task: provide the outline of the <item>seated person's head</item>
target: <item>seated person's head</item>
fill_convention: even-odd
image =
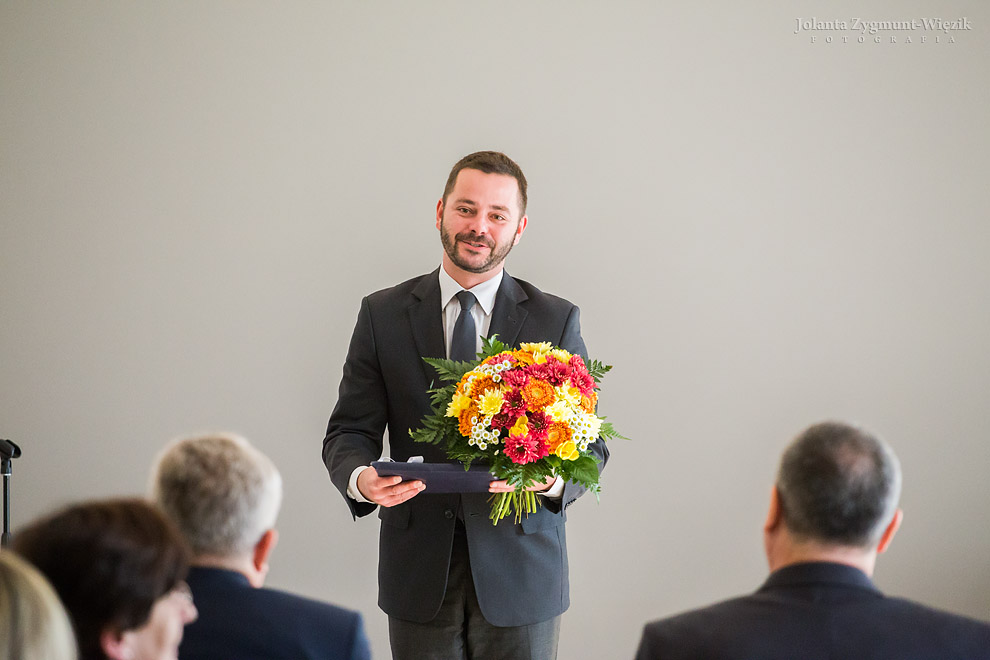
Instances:
[[[75,660],[77,656],[75,638],[66,613],[53,589],[36,569],[9,550],[0,550],[0,646],[0,660]]]
[[[267,559],[277,539],[274,527],[282,499],[282,479],[272,461],[241,437],[233,434],[221,433],[182,438],[172,442],[159,455],[151,479],[152,498],[176,524],[191,546],[197,564],[231,568],[246,574],[254,586],[261,586],[268,568]]]
[[[808,428],[789,445],[782,456],[767,526],[768,554],[773,551],[774,533],[786,529],[787,545],[811,551],[831,551],[870,555],[885,549],[900,523],[901,513],[897,508],[901,485],[899,461],[885,442],[861,428],[838,422],[824,422]]]
[[[14,537],[13,548],[40,570],[58,593],[74,625],[82,659],[143,660],[175,659],[184,624],[196,619],[196,611],[183,580],[188,568],[189,550],[174,525],[153,505],[140,499],[114,499],[73,505],[38,520],[19,531]]]

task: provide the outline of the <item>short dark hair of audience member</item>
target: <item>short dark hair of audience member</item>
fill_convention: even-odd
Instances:
[[[13,548],[43,573],[59,595],[74,625],[82,659],[138,660],[148,657],[174,657],[185,624],[195,619],[196,613],[184,581],[190,557],[188,548],[178,531],[162,512],[143,499],[112,499],[71,505],[30,524],[15,534]]]
[[[247,570],[253,586],[261,586],[267,571],[267,557],[278,538],[274,527],[282,502],[282,478],[272,461],[241,437],[229,432],[177,439],[159,455],[152,477],[152,499],[177,525],[191,547],[197,563],[223,565],[232,561],[253,559],[253,555],[264,552],[256,566],[245,566],[245,560],[228,569]]]
[[[901,472],[899,462],[888,445],[861,428],[837,422],[823,422],[809,428],[791,443],[782,456],[776,484],[784,523],[794,537],[800,540],[815,540],[831,545],[858,547],[875,546],[881,539],[887,526],[895,516],[901,488]]]
[[[498,174],[510,176],[516,179],[518,185],[520,206],[519,217],[525,216],[528,200],[528,186],[527,181],[520,167],[510,158],[501,152],[491,151],[479,151],[465,156],[454,165],[450,172],[444,188],[442,200],[446,207],[447,198],[454,188],[459,173],[464,169],[473,169],[488,174]]]
[[[77,655],[75,638],[67,615],[57,595],[41,573],[10,550],[0,550],[0,637],[0,660],[75,660]]]

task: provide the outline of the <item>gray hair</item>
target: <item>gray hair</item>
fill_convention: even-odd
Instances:
[[[153,470],[151,487],[152,497],[167,515],[174,520],[196,554],[226,557],[240,555],[251,550],[265,532],[274,526],[282,500],[282,479],[273,462],[241,436],[228,433],[216,433],[176,439],[160,453]]]
[[[899,462],[892,450],[883,440],[859,427],[839,422],[824,422],[809,427],[790,444],[783,454],[776,483],[785,525],[797,537],[831,544],[865,548],[877,544],[896,511],[901,489],[901,472]]]

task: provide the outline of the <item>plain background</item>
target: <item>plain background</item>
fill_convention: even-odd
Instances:
[[[889,439],[903,462],[905,523],[876,575],[883,590],[990,620],[990,478],[990,222],[990,10],[983,2],[770,3],[547,2],[156,2],[0,1],[0,435],[23,445],[11,482],[14,529],[42,511],[81,498],[144,492],[151,460],[169,438],[196,430],[229,429],[245,435],[279,464],[287,484],[270,584],[361,609],[377,656],[387,657],[386,619],[376,606],[377,518],[353,522],[320,461],[321,444],[361,296],[435,268],[441,258],[433,213],[451,164],[475,149],[502,149],[520,163],[531,182],[528,231],[507,262],[509,272],[579,304],[590,354],[616,367],[604,382],[601,410],[632,441],[614,441],[600,505],[590,496],[569,510],[572,606],[562,620],[560,658],[631,657],[644,621],[756,588],[766,574],[760,531],[780,450],[805,425],[828,417],[858,421]],[[968,18],[972,30],[868,32],[795,31],[798,18],[818,20]]]

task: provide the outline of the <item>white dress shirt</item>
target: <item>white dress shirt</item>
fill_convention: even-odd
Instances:
[[[480,352],[482,347],[482,337],[488,337],[496,295],[503,278],[504,270],[500,269],[493,277],[469,289],[478,301],[471,310],[477,331],[476,352]],[[462,307],[456,295],[465,289],[452,278],[441,265],[439,272],[439,279],[442,308],[442,319],[445,341],[446,355],[449,359],[453,330]],[[357,487],[357,479],[361,472],[371,466],[360,466],[353,471],[348,481],[348,496],[359,502],[368,502]],[[561,498],[564,484],[562,479],[558,477],[552,486],[539,494],[555,499]]]

